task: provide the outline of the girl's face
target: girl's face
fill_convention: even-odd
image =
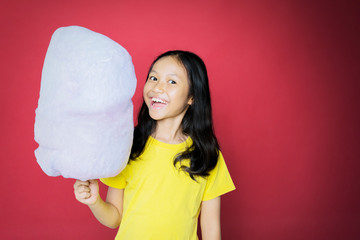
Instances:
[[[143,94],[144,100],[149,110],[150,117],[153,119],[158,121],[168,119],[177,120],[181,122],[189,106],[192,102],[192,98],[189,95],[189,82],[186,70],[179,62],[176,58],[169,56],[160,59],[153,65],[143,90]]]

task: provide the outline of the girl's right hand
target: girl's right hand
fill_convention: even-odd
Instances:
[[[98,200],[100,196],[99,193],[99,186],[97,180],[92,180],[84,181],[76,180],[75,184],[74,185],[74,191],[76,199],[80,202],[87,205],[94,205]]]

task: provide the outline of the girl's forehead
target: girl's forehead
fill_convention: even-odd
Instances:
[[[175,57],[171,56],[168,56],[161,58],[153,64],[152,71],[158,72],[159,71],[168,71],[185,73],[187,72],[185,68],[181,62],[180,61],[180,60]]]

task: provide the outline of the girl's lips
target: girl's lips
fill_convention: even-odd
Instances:
[[[157,109],[158,110],[163,108],[167,105],[166,104],[160,103],[152,103],[151,106],[153,109]]]
[[[168,103],[164,100],[159,98],[153,97],[151,99],[151,107],[154,109],[160,109],[164,108],[167,104]]]

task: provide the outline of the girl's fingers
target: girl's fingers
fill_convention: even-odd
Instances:
[[[90,189],[90,187],[85,185],[81,185],[78,187],[79,191],[86,191]]]
[[[98,180],[92,180],[84,181],[76,180],[76,181],[74,184],[74,191],[76,199],[80,202],[85,204],[89,204],[92,203],[96,196],[96,191],[98,191],[97,186],[98,188],[97,181]]]
[[[90,182],[88,181],[84,181],[76,180],[75,184],[73,185],[76,186],[82,186],[80,185],[89,186],[90,184]]]
[[[91,192],[91,190],[88,186],[84,186],[82,185],[78,187],[74,190],[79,193],[86,192]]]
[[[74,187],[75,191],[79,190],[85,187],[89,187],[90,183],[87,181],[81,181],[77,180],[74,185]]]
[[[80,201],[84,199],[86,199],[90,197],[91,195],[91,190],[89,186],[89,182],[85,181],[87,182],[80,181],[76,181],[76,183],[74,185],[74,191],[76,199],[78,199]]]
[[[81,199],[87,199],[91,197],[91,194],[88,192],[82,192],[82,194],[81,192],[79,196],[80,198]]]
[[[90,198],[91,196],[90,192],[84,192],[86,191],[82,192],[75,193],[76,199],[80,201],[83,200]]]
[[[95,179],[90,180],[86,181],[90,184],[92,183],[96,183],[98,181]]]

